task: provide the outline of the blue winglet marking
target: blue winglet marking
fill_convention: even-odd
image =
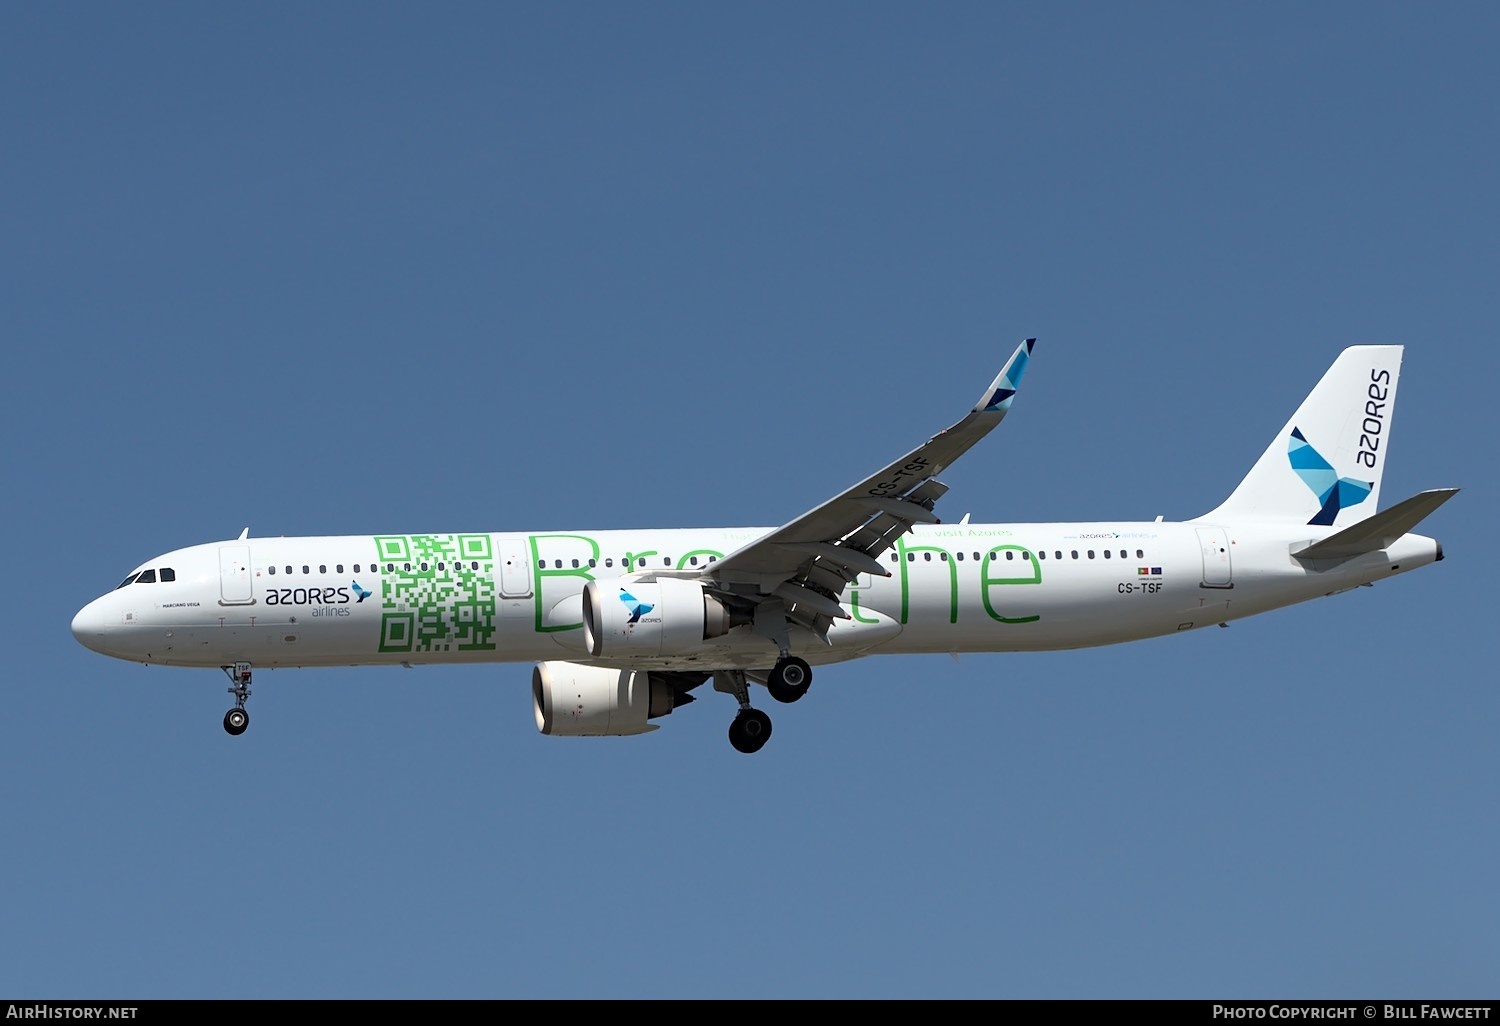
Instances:
[[[1016,352],[999,377],[995,390],[982,406],[983,411],[1003,411],[1007,410],[1016,392],[1027,365],[1036,340],[1032,338],[1026,340]]]

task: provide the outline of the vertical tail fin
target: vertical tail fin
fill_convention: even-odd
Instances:
[[[1286,521],[1339,528],[1359,522],[1377,511],[1381,479],[1388,448],[1403,346],[1397,345],[1347,347],[1339,356],[1226,501],[1199,520],[1263,520]]]

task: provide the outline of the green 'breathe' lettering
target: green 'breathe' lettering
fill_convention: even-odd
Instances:
[[[529,539],[533,565],[536,569],[535,630],[539,633],[558,632],[582,628],[582,620],[576,623],[559,625],[544,625],[544,618],[548,603],[544,596],[546,578],[572,577],[590,581],[595,578],[588,568],[588,560],[580,560],[581,565],[577,567],[566,567],[546,568],[540,552],[542,539],[570,539],[586,543],[590,551],[589,559],[597,561],[600,552],[598,544],[590,537],[571,534],[549,534],[545,535],[532,535]]]
[[[859,603],[860,591],[856,588],[851,588],[849,595],[849,609],[852,619],[858,622],[871,624],[875,624],[880,622],[878,618],[871,618],[861,615],[861,611]]]
[[[945,549],[935,546],[906,546],[903,535],[896,540],[896,549],[901,570],[901,614],[900,621],[903,625],[909,622],[909,562],[906,554],[920,552],[940,553],[949,571],[950,583],[950,623],[957,623],[959,606],[958,589],[958,576],[956,563]]]
[[[1002,615],[995,609],[991,599],[990,589],[995,586],[1040,584],[1041,580],[1041,567],[1034,554],[1019,545],[1000,545],[992,548],[986,552],[981,569],[981,595],[986,613],[996,621],[1013,624],[1039,621],[1039,614],[1020,617],[1009,617]],[[992,574],[992,568],[998,567],[999,560],[992,560],[989,554],[1008,550],[1020,553],[1021,560],[1029,569],[1025,576],[1002,577]]]
[[[646,550],[636,553],[626,552],[624,558],[624,564],[627,568],[636,570],[638,571],[644,569],[644,558],[650,556],[658,555],[658,550]]]

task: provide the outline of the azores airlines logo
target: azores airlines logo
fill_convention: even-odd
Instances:
[[[351,581],[352,587],[357,597],[357,604],[362,602],[373,593],[361,587],[357,581]]]
[[[1358,504],[1366,499],[1373,489],[1373,483],[1340,476],[1306,439],[1295,426],[1289,441],[1288,453],[1291,466],[1304,483],[1312,490],[1322,504],[1322,508],[1308,523],[1312,525],[1331,526],[1341,510]]]
[[[638,623],[643,615],[651,612],[654,608],[654,604],[642,603],[627,591],[621,588],[620,599],[630,614],[627,625],[632,625]]]

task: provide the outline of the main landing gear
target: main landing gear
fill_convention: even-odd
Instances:
[[[752,754],[760,750],[771,736],[772,726],[769,716],[761,710],[746,706],[740,710],[731,724],[728,733],[731,745],[741,753]]]
[[[810,687],[812,676],[811,668],[806,661],[798,657],[787,655],[778,660],[765,683],[773,699],[782,703],[792,703],[803,697]]]
[[[251,664],[247,662],[240,662],[230,666],[221,667],[233,684],[228,690],[236,699],[235,706],[225,714],[223,725],[226,732],[234,737],[243,734],[248,727],[249,719],[245,706],[246,701],[250,695],[250,686],[252,675]]]
[[[739,703],[740,708],[728,730],[728,737],[732,746],[741,753],[751,754],[759,751],[770,737],[772,728],[769,716],[750,705],[746,675],[742,669],[714,671],[714,689],[731,694]]]
[[[741,670],[715,671],[715,689],[729,693],[738,701],[740,708],[728,730],[729,741],[737,751],[747,754],[758,752],[770,738],[772,731],[771,719],[766,713],[750,705],[746,673]],[[765,681],[772,698],[779,702],[788,703],[796,701],[806,694],[810,686],[812,675],[808,662],[790,655],[780,658]]]

